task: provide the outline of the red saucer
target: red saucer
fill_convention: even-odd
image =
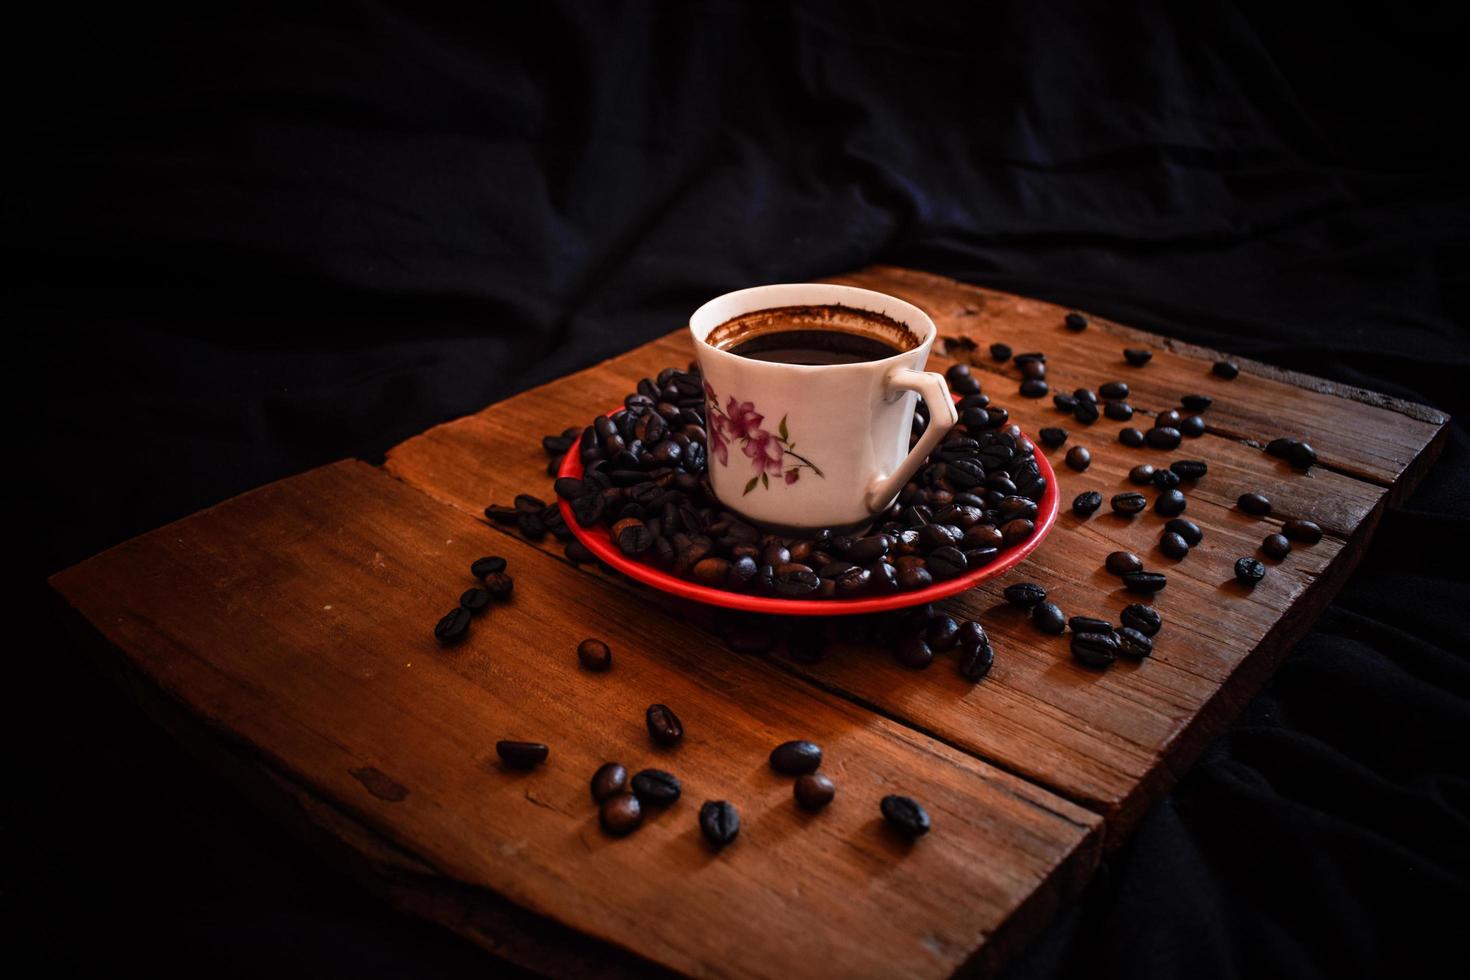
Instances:
[[[855,599],[788,599],[713,588],[667,573],[648,563],[625,557],[613,542],[607,528],[600,525],[590,529],[579,526],[567,500],[557,499],[565,522],[580,542],[601,560],[631,578],[665,592],[711,605],[758,613],[799,616],[835,616],[888,611],[914,606],[954,595],[1007,572],[1038,547],[1054,525],[1058,513],[1059,493],[1052,467],[1041,451],[1034,453],[1039,471],[1048,483],[1039,504],[1035,531],[1026,541],[1001,553],[997,560],[981,568],[919,590]],[[558,476],[580,478],[584,472],[579,456],[580,439],[568,452],[558,471]]]

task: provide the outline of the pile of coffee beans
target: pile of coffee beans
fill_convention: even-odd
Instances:
[[[467,636],[472,617],[487,610],[492,600],[509,600],[514,587],[514,579],[507,573],[507,560],[499,556],[486,556],[471,563],[470,575],[481,583],[464,591],[459,598],[459,604],[441,617],[434,627],[434,637],[443,647],[459,643]]]
[[[697,371],[670,368],[640,382],[617,415],[598,417],[576,436],[584,476],[556,479],[554,488],[583,527],[606,527],[616,547],[625,555],[714,588],[799,599],[856,598],[919,589],[982,567],[1032,536],[1047,481],[1039,472],[1032,443],[1009,421],[1006,409],[992,405],[967,366],[959,363],[946,372],[951,387],[963,397],[958,404],[961,419],[867,534],[818,533],[798,538],[767,534],[718,504],[708,484],[704,385]],[[520,495],[512,507],[486,507],[490,520],[514,525],[529,537],[569,534],[557,508],[529,495]],[[928,417],[921,404],[915,418],[911,443],[922,434]],[[565,433],[542,440],[549,450],[568,446]],[[1021,354],[1017,363],[1044,365],[1044,355]]]

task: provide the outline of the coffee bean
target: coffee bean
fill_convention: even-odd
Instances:
[[[471,619],[471,612],[460,605],[439,619],[434,629],[434,635],[440,644],[446,646],[454,644],[462,640],[467,633]]]
[[[964,378],[971,377],[971,369],[969,365],[965,363],[960,362],[951,365],[945,372],[946,380],[952,385]]]
[[[643,521],[632,518],[628,518],[618,522],[614,529],[614,539],[620,551],[628,557],[635,557],[648,551],[653,545],[653,536]]]
[[[1058,427],[1047,427],[1041,429],[1038,434],[1041,441],[1044,445],[1050,448],[1055,448],[1060,446],[1066,442],[1068,434],[1065,429]]]
[[[994,663],[994,653],[991,643],[983,635],[980,641],[962,643],[956,665],[958,673],[965,679],[974,684],[987,675]]]
[[[934,655],[932,650],[922,635],[914,635],[907,639],[898,649],[898,660],[904,666],[914,670],[926,669],[932,662]]]
[[[820,773],[811,772],[800,776],[794,783],[794,797],[798,806],[809,812],[816,812],[826,807],[835,797],[835,786],[828,777]]]
[[[681,794],[681,784],[677,777],[666,771],[655,769],[645,769],[634,775],[631,782],[632,792],[642,804],[656,806],[669,806],[678,800]]]
[[[1134,409],[1130,404],[1124,401],[1108,401],[1103,408],[1104,415],[1110,419],[1117,421],[1128,421],[1134,416]]]
[[[1077,401],[1073,396],[1062,393],[1058,393],[1053,396],[1053,402],[1055,407],[1059,410],[1070,415],[1074,411],[1077,405]]]
[[[1203,534],[1200,528],[1192,521],[1182,518],[1176,518],[1165,523],[1164,531],[1178,534],[1190,547],[1196,546],[1203,540]]]
[[[507,566],[507,562],[505,558],[498,556],[486,556],[478,559],[472,563],[470,571],[472,576],[478,579],[482,579],[490,574],[504,572]]]
[[[933,582],[933,578],[925,567],[920,566],[901,569],[897,573],[897,582],[900,589],[906,591],[911,591],[929,587]]]
[[[1146,364],[1151,360],[1153,353],[1151,350],[1139,348],[1128,348],[1123,351],[1124,357],[1128,364],[1136,367],[1140,367]]]
[[[1166,531],[1161,537],[1159,545],[1160,550],[1166,557],[1176,560],[1181,560],[1189,554],[1190,546],[1182,536],[1176,533]]]
[[[533,495],[523,493],[515,496],[514,501],[515,509],[522,513],[538,514],[546,509],[546,503]]]
[[[804,597],[817,590],[821,583],[814,570],[807,566],[797,563],[789,563],[775,568],[772,586],[777,595],[793,598]]]
[[[1069,646],[1074,659],[1085,666],[1096,669],[1106,668],[1114,662],[1118,654],[1119,644],[1116,635],[1110,631],[1106,633],[1073,633]]]
[[[1292,447],[1296,445],[1296,440],[1285,437],[1280,437],[1270,441],[1265,448],[1265,452],[1274,457],[1285,459],[1289,457]]]
[[[1162,625],[1162,618],[1153,606],[1135,603],[1125,607],[1120,615],[1120,620],[1124,628],[1132,629],[1150,637],[1157,634]]]
[[[1068,467],[1079,472],[1085,471],[1089,467],[1091,460],[1090,451],[1084,446],[1075,446],[1066,453],[1065,461]]]
[[[646,724],[650,735],[656,743],[666,746],[675,745],[682,739],[684,732],[681,722],[671,709],[662,704],[654,703],[646,710]]]
[[[1074,332],[1080,332],[1086,329],[1088,325],[1088,321],[1085,316],[1075,311],[1066,314],[1064,318],[1064,323],[1067,328]]]
[[[1250,557],[1242,557],[1235,562],[1234,573],[1237,580],[1244,584],[1253,586],[1264,578],[1266,573],[1266,566],[1257,559]]]
[[[590,527],[599,523],[602,519],[606,506],[606,499],[601,493],[590,493],[577,498],[572,501],[572,508],[574,517],[581,526]]]
[[[926,566],[931,576],[938,580],[951,579],[964,573],[969,565],[965,554],[955,547],[950,546],[936,549],[926,557]]]
[[[1152,465],[1146,464],[1140,464],[1132,468],[1129,473],[1129,481],[1137,485],[1147,485],[1151,483],[1156,470]]]
[[[915,839],[929,832],[931,828],[931,820],[925,808],[916,801],[908,797],[897,795],[886,795],[880,803],[880,811],[887,825],[901,835],[909,839]]]
[[[1067,627],[1075,633],[1109,633],[1113,632],[1112,624],[1106,620],[1095,617],[1085,616],[1073,616],[1068,619]]]
[[[1058,605],[1050,601],[1037,604],[1032,611],[1032,622],[1042,633],[1059,634],[1065,630],[1066,618]]]
[[[1091,401],[1079,399],[1072,414],[1080,424],[1090,425],[1096,422],[1100,416],[1095,399]]]
[[[1154,504],[1154,511],[1164,517],[1175,517],[1184,512],[1187,506],[1187,500],[1184,494],[1178,489],[1169,489],[1160,492],[1156,498]]]
[[[1109,554],[1105,560],[1105,569],[1110,573],[1117,576],[1121,576],[1142,570],[1143,565],[1142,559],[1134,553],[1123,551],[1116,551]]]
[[[623,766],[615,762],[609,762],[602,765],[594,774],[590,781],[591,794],[595,802],[600,802],[627,790],[628,774]]]
[[[1006,587],[1003,591],[1003,596],[1007,602],[1020,608],[1029,609],[1046,600],[1046,591],[1040,584],[1029,582],[1020,582]]]
[[[1203,435],[1206,430],[1205,420],[1200,415],[1191,415],[1182,419],[1177,427],[1183,436],[1190,438],[1197,438]]]
[[[1212,366],[1212,373],[1217,377],[1227,380],[1234,380],[1239,374],[1239,366],[1233,362],[1227,361],[1217,361]]]
[[[567,559],[574,564],[588,564],[597,561],[595,554],[578,540],[572,540],[565,545],[564,554]]]
[[[1178,460],[1171,463],[1169,469],[1183,480],[1196,481],[1204,477],[1208,471],[1208,467],[1205,462],[1197,460]]]
[[[1242,512],[1256,516],[1265,516],[1271,514],[1272,504],[1268,497],[1260,493],[1245,493],[1238,496],[1237,505]]]
[[[1290,519],[1285,522],[1281,531],[1288,539],[1307,544],[1314,544],[1320,541],[1323,535],[1321,527],[1312,521],[1304,519]]]
[[[1284,560],[1292,550],[1291,544],[1285,535],[1279,533],[1266,536],[1263,541],[1261,547],[1262,552],[1274,560]]]
[[[606,643],[598,639],[588,638],[580,642],[577,648],[578,659],[584,668],[594,671],[605,671],[611,666],[611,651]]]
[[[1110,501],[1110,507],[1116,513],[1126,516],[1133,516],[1142,512],[1147,506],[1147,500],[1143,494],[1135,492],[1124,492],[1113,496]]]
[[[1175,490],[1182,482],[1178,474],[1169,469],[1160,469],[1155,472],[1151,481],[1154,486],[1161,490]]]
[[[1167,578],[1163,573],[1140,571],[1122,576],[1124,585],[1127,590],[1139,593],[1151,594],[1163,590],[1167,584]]]
[[[855,564],[866,564],[879,559],[888,554],[893,544],[893,540],[890,536],[883,534],[878,534],[859,539],[847,548],[846,557]]]
[[[461,607],[472,612],[481,612],[489,605],[491,598],[489,591],[483,588],[476,587],[467,590],[462,593],[459,600]]]
[[[508,600],[512,594],[514,587],[514,579],[507,573],[502,572],[489,574],[484,579],[484,586],[494,599],[501,600]]]
[[[1212,397],[1200,394],[1192,394],[1181,397],[1181,404],[1187,411],[1198,413],[1208,410],[1212,403]]]
[[[619,793],[604,799],[599,808],[599,822],[604,832],[610,835],[619,837],[629,835],[641,825],[643,818],[642,806],[636,796],[629,793]]]
[[[722,800],[705,802],[701,807],[699,815],[699,824],[703,835],[708,843],[716,849],[721,849],[733,841],[739,833],[740,825],[740,818],[737,810],[731,803]]]
[[[1145,445],[1146,439],[1145,435],[1140,429],[1133,427],[1127,427],[1120,430],[1118,434],[1118,438],[1121,443],[1131,448],[1138,448]]]
[[[690,577],[703,584],[713,586],[719,586],[725,583],[729,575],[731,564],[728,560],[720,557],[710,556],[697,561],[690,570]]]
[[[793,740],[782,743],[774,748],[769,755],[769,764],[772,769],[781,774],[794,776],[816,771],[820,767],[823,756],[822,749],[815,743],[804,740]]]
[[[1317,455],[1314,449],[1306,442],[1297,442],[1291,447],[1288,458],[1292,465],[1299,469],[1307,469],[1317,463]]]
[[[1034,532],[1035,526],[1032,520],[1024,518],[1019,518],[1006,522],[1001,528],[1003,540],[1007,546],[1012,546],[1027,540]],[[933,555],[931,553],[931,569]]]
[[[1148,635],[1137,629],[1126,626],[1116,632],[1118,643],[1118,653],[1126,658],[1140,660],[1147,657],[1152,653],[1153,645],[1152,641]]]
[[[1154,427],[1161,428],[1165,427],[1172,428],[1178,428],[1182,421],[1182,415],[1176,410],[1169,409],[1158,413],[1154,422]]]
[[[1003,362],[1009,360],[1012,354],[1012,347],[1003,343],[992,343],[989,348],[992,359],[998,362]]]
[[[1074,498],[1072,505],[1073,513],[1080,517],[1088,517],[1099,509],[1103,501],[1103,495],[1097,491],[1085,491]]]
[[[1179,430],[1169,427],[1156,427],[1149,430],[1145,435],[1145,440],[1150,447],[1163,450],[1173,450],[1180,444],[1181,436]]]
[[[1130,389],[1126,382],[1119,381],[1111,381],[1099,386],[1098,395],[1104,400],[1119,400],[1126,399],[1130,393]]]
[[[507,766],[519,769],[531,769],[545,761],[548,755],[548,746],[542,743],[526,741],[500,740],[495,745],[497,754]]]
[[[953,617],[946,615],[939,615],[932,618],[926,623],[924,631],[925,640],[933,650],[940,651],[951,649],[957,642],[959,631],[959,624]]]
[[[1036,379],[1027,379],[1021,383],[1019,390],[1020,396],[1028,398],[1040,398],[1049,393],[1049,386],[1044,380]]]

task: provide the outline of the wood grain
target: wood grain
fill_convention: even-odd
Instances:
[[[478,890],[671,970],[698,976],[943,976],[968,963],[984,964],[1085,880],[1095,856],[1098,818],[1018,778],[809,685],[762,661],[739,658],[687,638],[688,627],[632,595],[499,534],[363,463],[342,463],[285,480],[126,543],[54,577],[55,589],[160,692],[325,809],[322,825],[357,827],[409,869],[472,906]],[[598,828],[586,780],[607,759],[677,771],[685,798],[625,840],[609,840]],[[504,553],[517,577],[516,597],[477,621],[468,643],[445,652],[432,641],[429,627],[469,583],[468,563],[484,552]],[[771,773],[764,760],[772,745],[797,736],[821,742],[839,799],[817,817],[794,808],[790,780]],[[927,804],[937,829],[914,846],[898,842],[878,820],[877,802],[889,792],[905,792]],[[735,800],[744,820],[740,840],[719,855],[704,846],[694,818],[701,800]],[[497,738],[543,739],[553,747],[549,763],[529,774],[503,770],[492,751]],[[688,735],[673,751],[652,746],[643,725],[643,708],[658,699],[681,713]],[[591,675],[576,665],[575,645],[592,632],[615,649],[613,671]]]

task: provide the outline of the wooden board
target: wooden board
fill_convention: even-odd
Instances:
[[[944,336],[976,343],[950,346],[1026,430],[1061,424],[1094,455],[1086,474],[1058,466],[1064,504],[1083,488],[1118,493],[1135,462],[1202,458],[1211,473],[1190,491],[1188,516],[1205,528],[1206,542],[1178,565],[1155,551],[1161,517],[1063,516],[1049,541],[1007,578],[946,602],[943,608],[984,621],[999,650],[991,677],[971,687],[944,661],[915,674],[873,646],[839,641],[814,665],[777,651],[767,660],[730,654],[713,613],[561,559],[557,542],[527,543],[483,523],[481,508],[525,491],[551,497],[538,437],[585,421],[620,400],[639,378],[692,357],[683,331],[422,434],[390,451],[384,470],[342,463],[258,491],[107,552],[53,580],[140,698],[262,801],[308,829],[359,876],[411,910],[441,920],[505,956],[555,974],[608,973],[942,975],[964,964],[989,968],[1088,875],[1099,843],[1110,846],[1233,716],[1341,586],[1385,507],[1413,487],[1443,443],[1446,418],[1430,409],[1251,364],[1232,382],[1209,374],[1216,355],[1095,319],[1083,334],[1064,330],[1060,308],[902,269],[875,268],[841,280],[896,294],[930,311]],[[998,597],[1011,581],[1041,581],[1069,614],[1115,615],[1132,598],[1100,569],[1103,556],[1124,547],[1171,574],[1157,604],[1167,621],[1152,659],[1095,674],[1071,663],[1065,638],[1044,637]],[[1042,401],[1018,398],[1015,368],[988,359],[991,341],[1046,353],[1054,391],[1126,379],[1136,408],[1157,413],[1194,391],[1214,397],[1207,434],[1172,453],[1122,448],[1111,420],[1083,428]],[[609,755],[635,766],[660,764],[640,726],[642,706],[659,698],[677,707],[691,730],[674,766],[686,780],[686,800],[629,839],[609,843],[596,829],[585,778]],[[507,554],[519,569],[517,601],[492,613],[460,652],[437,653],[427,629],[467,583],[463,566],[481,550]],[[838,806],[815,820],[792,812],[788,787],[763,767],[771,743],[804,734],[826,742],[843,787]],[[1285,516],[1311,516],[1329,532],[1320,544],[1299,547],[1250,592],[1233,583],[1230,568]],[[934,803],[936,833],[904,854],[874,824],[875,799],[905,780]],[[693,812],[706,794],[738,799],[749,822],[737,847],[712,860],[693,833]],[[553,762],[533,775],[510,777],[488,762],[495,739],[519,735],[553,742]],[[581,673],[569,655],[577,639],[596,632],[616,645],[619,667],[603,678]],[[1259,448],[1280,434],[1308,439],[1324,464],[1301,474]],[[1267,491],[1278,513],[1260,521],[1233,508],[1241,491]],[[1152,347],[1152,363],[1132,369],[1120,357],[1123,346]]]

